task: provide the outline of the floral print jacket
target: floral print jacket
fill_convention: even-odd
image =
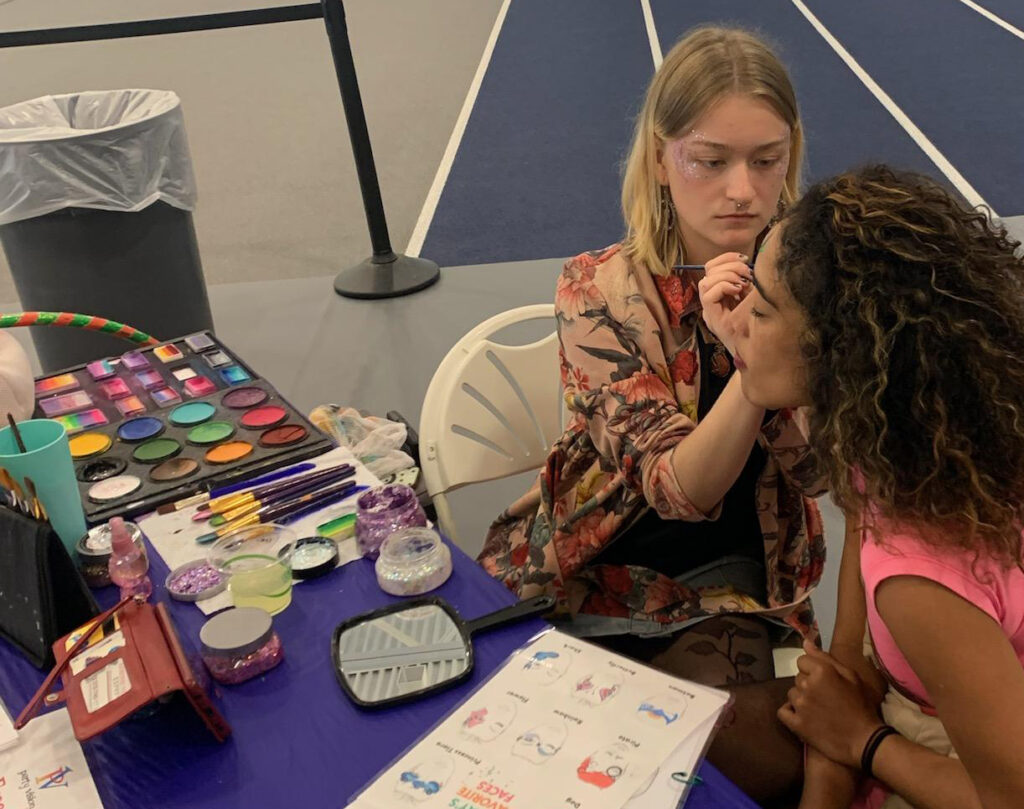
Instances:
[[[532,489],[498,517],[490,530],[478,561],[522,598],[549,592],[557,597],[562,612],[636,618],[670,625],[716,611],[762,612],[783,619],[807,638],[817,638],[817,629],[808,597],[821,577],[825,555],[821,516],[812,498],[824,492],[824,481],[807,446],[805,422],[800,411],[781,410],[763,426],[758,440],[766,451],[767,460],[757,486],[757,509],[764,540],[768,603],[761,604],[728,588],[691,589],[666,576],[644,567],[587,564],[650,507],[664,519],[691,520],[716,519],[718,513],[700,514],[678,485],[671,463],[672,449],[695,428],[700,379],[696,332],[699,328],[706,345],[721,346],[703,324],[696,284],[700,277],[660,277],[631,264],[617,245],[568,260],[559,279],[556,296],[562,383],[571,420],[564,435],[555,443]],[[712,353],[712,373],[726,375],[732,363],[723,348]]]

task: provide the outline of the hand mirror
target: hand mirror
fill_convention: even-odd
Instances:
[[[474,665],[472,636],[478,632],[543,613],[555,605],[552,596],[537,596],[470,621],[464,621],[450,604],[438,597],[427,597],[396,604],[352,618],[340,624],[333,633],[331,651],[333,664],[338,681],[349,697],[360,707],[378,707],[408,700],[452,686],[468,677]]]

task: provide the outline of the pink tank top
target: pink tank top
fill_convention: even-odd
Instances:
[[[883,544],[878,544],[866,530],[861,543],[861,571],[865,588],[868,624],[876,655],[896,687],[907,696],[927,708],[933,708],[934,704],[920,680],[910,667],[879,615],[875,603],[875,591],[883,581],[894,576],[917,576],[936,582],[960,596],[988,615],[1000,625],[1024,667],[1024,574],[1019,567],[1004,568],[996,561],[982,557],[972,567],[973,555],[955,549],[935,548],[904,528],[896,529],[880,519],[878,523]]]

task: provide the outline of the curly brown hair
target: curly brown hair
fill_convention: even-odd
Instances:
[[[1024,500],[1024,263],[1015,253],[1018,245],[982,211],[969,209],[944,188],[925,176],[874,164],[816,184],[787,213],[779,245],[778,276],[802,309],[809,327],[801,340],[808,366],[812,444],[828,470],[833,495],[840,506],[861,511],[870,502],[884,517],[915,526],[927,541],[982,551],[1009,564],[1020,564]],[[863,492],[851,479],[851,470],[859,470],[864,480]]]

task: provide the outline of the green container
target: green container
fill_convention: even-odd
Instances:
[[[72,559],[77,559],[76,545],[79,539],[86,534],[87,530],[78,484],[76,479],[65,428],[58,422],[46,418],[19,422],[18,427],[27,452],[21,453],[10,426],[0,428],[0,463],[22,487],[24,494],[29,496],[25,478],[32,478],[37,494],[48,514],[50,521]]]

